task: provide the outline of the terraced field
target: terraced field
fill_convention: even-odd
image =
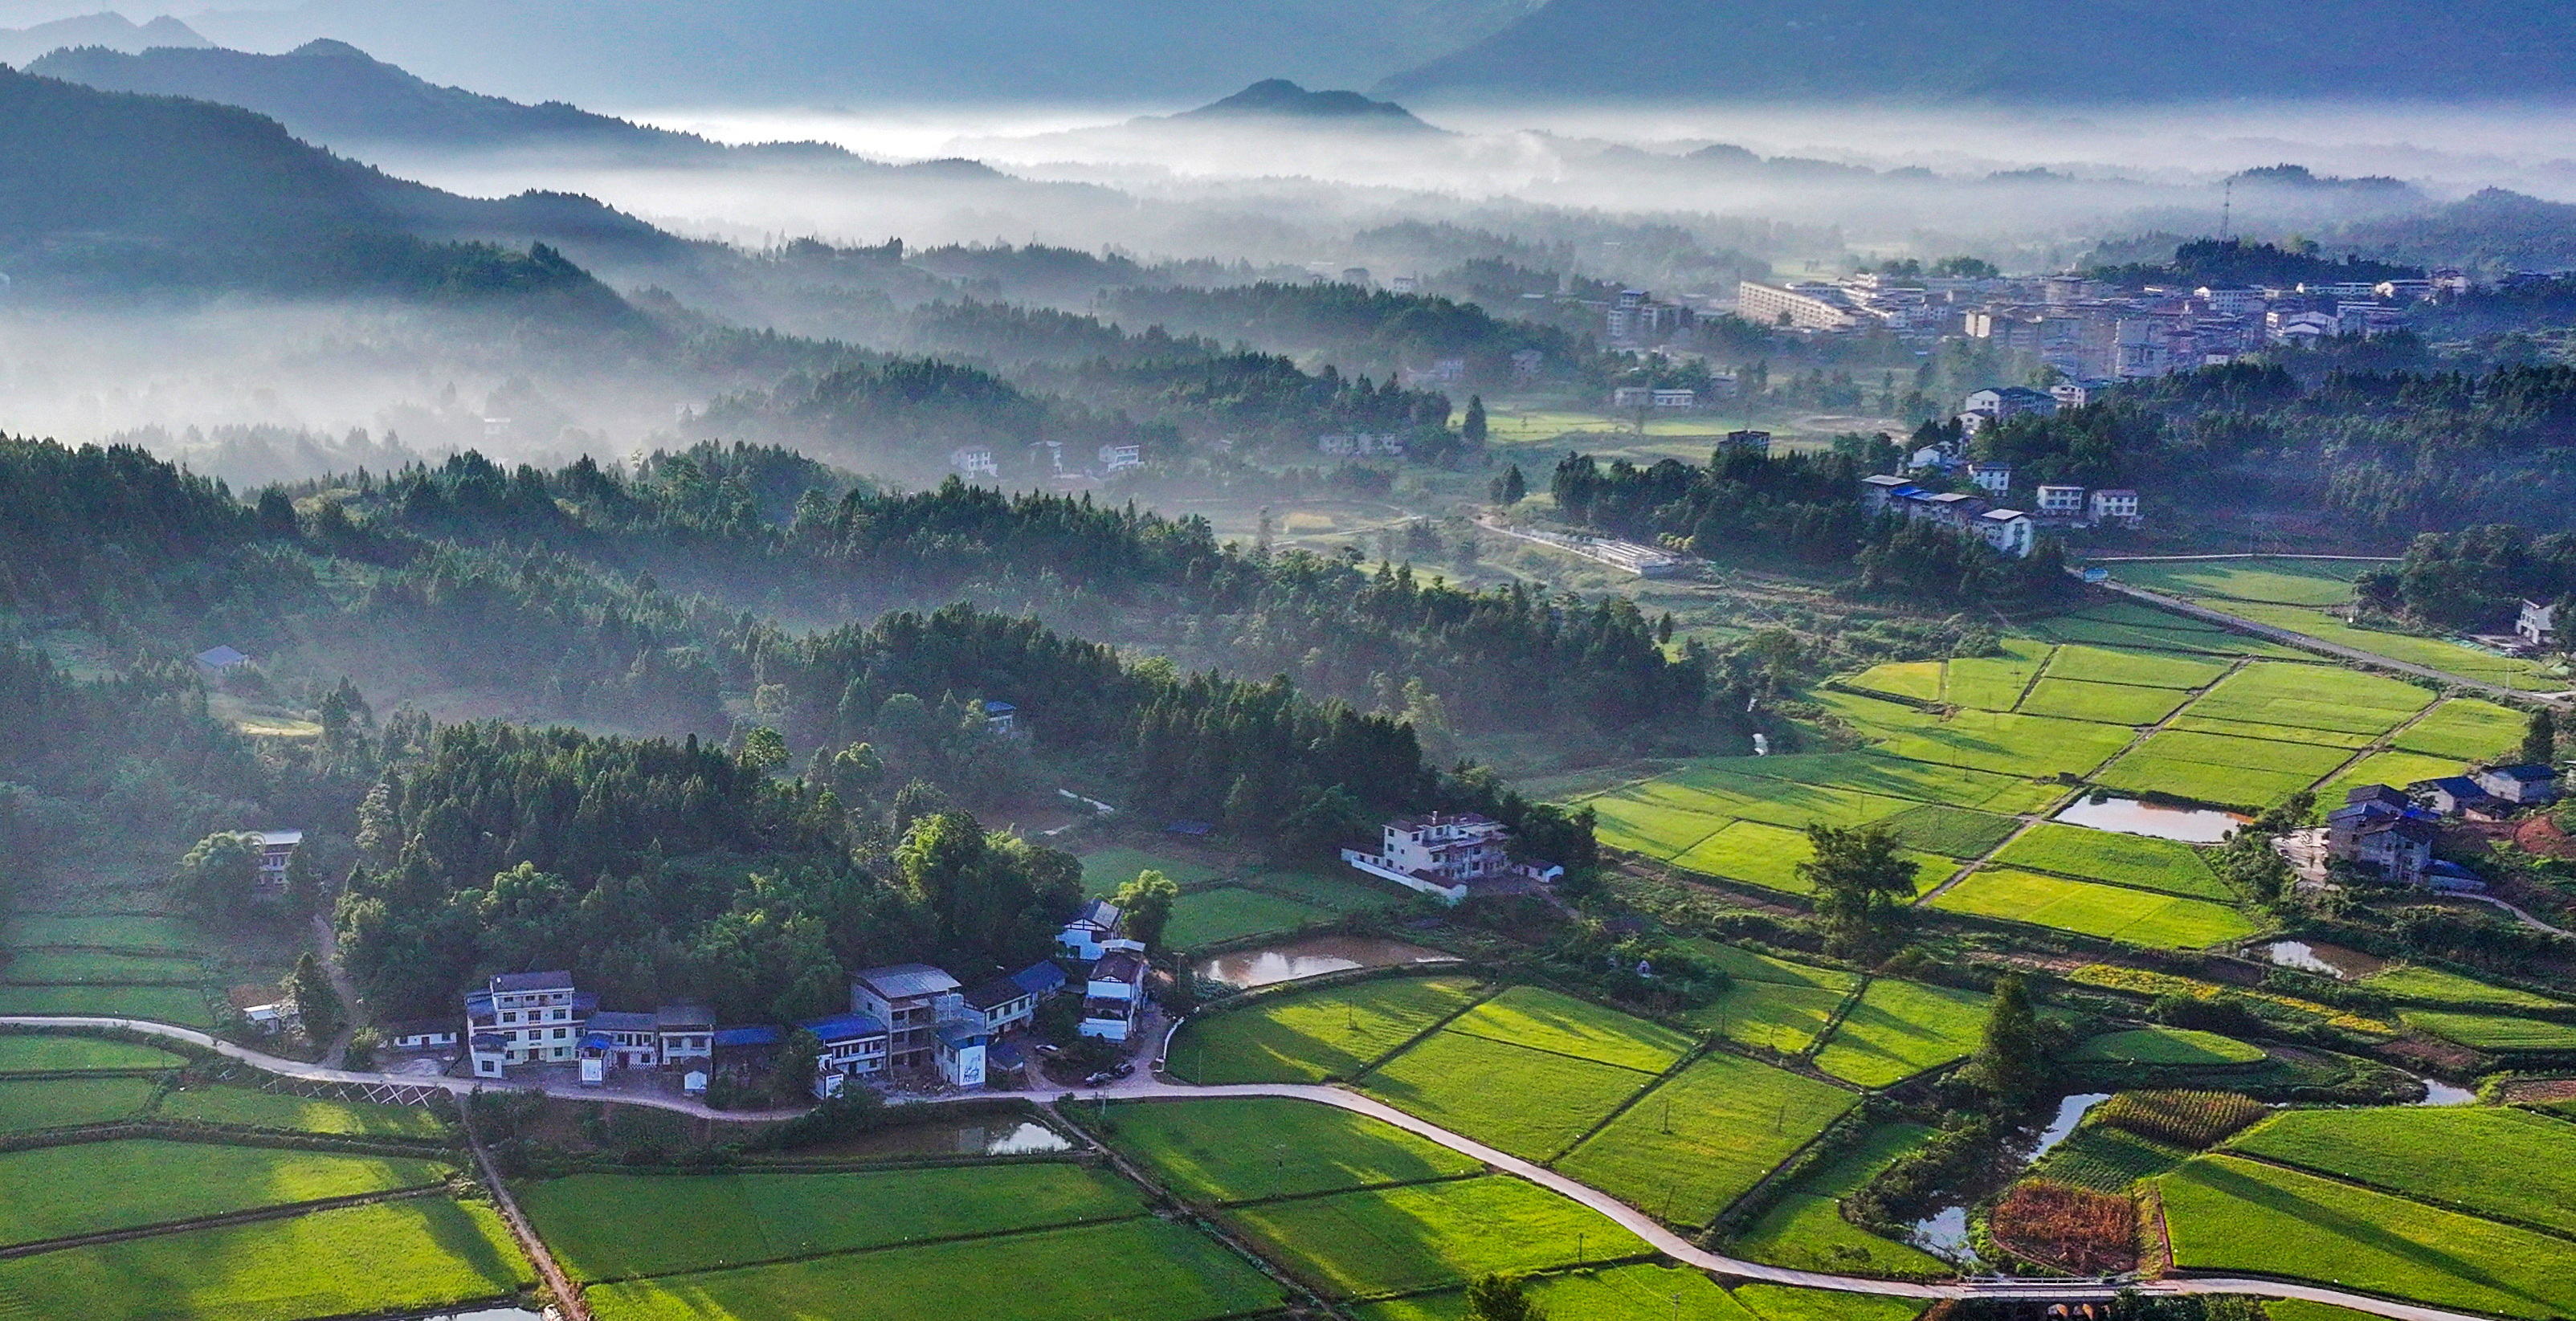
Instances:
[[[1930,907],[1943,911],[2058,928],[2103,939],[2155,948],[2205,948],[2254,934],[2260,928],[2234,908],[2199,899],[2002,868],[1982,869],[1932,898]]]

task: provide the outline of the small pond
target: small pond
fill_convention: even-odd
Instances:
[[[1322,935],[1270,946],[1215,955],[1200,962],[1194,969],[1199,978],[1247,989],[1352,969],[1452,961],[1455,957],[1432,949],[1376,937],[1337,935]]]
[[[2339,945],[2293,940],[2278,940],[2254,947],[2253,953],[2275,965],[2343,980],[2360,980],[2380,971],[2386,966],[2386,960]]]
[[[2069,1137],[2087,1111],[2109,1097],[2109,1093],[2070,1094],[2062,1099],[2050,1121],[2034,1133],[2026,1131],[2009,1142],[1999,1169],[1996,1186],[2016,1176]],[[1965,1266],[1977,1263],[1968,1232],[1969,1199],[1944,1207],[1910,1226],[1910,1236],[1916,1247]]]
[[[2418,1079],[2427,1089],[2427,1096],[2416,1105],[2432,1107],[2466,1106],[2477,1103],[2476,1092],[2430,1077],[2422,1077]]]
[[[2219,810],[2163,805],[2119,796],[2088,796],[2058,813],[2055,821],[2113,832],[2134,834],[2194,844],[2218,844],[2250,818]]]

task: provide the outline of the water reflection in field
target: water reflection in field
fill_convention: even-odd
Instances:
[[[1352,969],[1453,961],[1455,956],[1393,940],[1367,936],[1323,935],[1256,949],[1236,951],[1212,956],[1195,965],[1197,977],[1247,989]]]

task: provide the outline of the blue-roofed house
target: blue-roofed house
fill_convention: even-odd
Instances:
[[[2539,804],[2554,801],[2557,796],[2557,773],[2552,767],[2536,764],[2518,764],[2491,768],[2473,773],[2472,778],[2479,787],[2500,800],[2517,805]]]
[[[839,1096],[850,1080],[882,1077],[888,1066],[889,1031],[883,1022],[868,1014],[850,1013],[807,1021],[799,1025],[815,1036],[821,1047],[817,1060],[813,1092],[819,1099]]]
[[[2508,807],[2476,781],[2466,776],[2452,776],[2415,782],[2407,786],[2408,792],[2435,812],[2444,816],[2477,816],[2491,819],[2502,815]]]
[[[1085,902],[1064,925],[1058,939],[1058,944],[1068,957],[1087,963],[1103,957],[1105,943],[1116,935],[1121,918],[1119,907],[1105,899],[1093,899]]]
[[[1059,966],[1048,960],[1007,977],[993,979],[965,991],[962,998],[970,1018],[988,1032],[997,1035],[1032,1021],[1037,1004],[1044,996],[1064,986],[1068,980]]]
[[[1016,707],[1012,703],[996,700],[985,700],[982,705],[988,732],[1009,736],[1015,732]]]
[[[940,1023],[932,1032],[934,1063],[942,1078],[951,1085],[962,1088],[982,1087],[985,1083],[987,1071],[986,1054],[991,1035],[978,1023],[967,1018]]]

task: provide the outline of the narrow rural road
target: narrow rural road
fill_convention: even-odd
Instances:
[[[2503,703],[2538,701],[2563,707],[2576,693],[2543,694],[2524,692],[2410,662],[2390,658],[2214,609],[2185,599],[2119,582],[2115,578],[2095,585],[2145,605],[2305,650],[2338,658],[2366,667],[2434,680],[2474,691]]]
[[[1188,1085],[1142,1073],[1103,1088],[1057,1089],[1017,1094],[1042,1104],[1068,1100],[1269,1097],[1317,1102],[1378,1119],[1572,1199],[1621,1225],[1659,1252],[1692,1267],[1733,1277],[1822,1290],[1919,1299],[2006,1297],[2037,1301],[2102,1300],[2120,1287],[2102,1281],[1972,1280],[1930,1284],[1847,1276],[1767,1265],[1710,1252],[1607,1193],[1428,1122],[1368,1096],[1337,1087],[1294,1084]],[[317,1081],[440,1087],[457,1094],[484,1089],[530,1091],[588,1101],[624,1102],[731,1120],[785,1119],[798,1111],[713,1111],[701,1104],[672,1098],[439,1077],[435,1078],[338,1070],[267,1055],[190,1028],[122,1017],[0,1016],[0,1025],[104,1028],[137,1032],[194,1044],[281,1075]],[[2235,1294],[2318,1302],[2401,1321],[2488,1321],[2492,1318],[2284,1281],[2207,1277],[2140,1281],[2131,1286],[2146,1294]],[[978,1093],[939,1099],[968,1100],[992,1095]],[[486,1178],[500,1184],[487,1165]]]
[[[523,1213],[473,1124],[470,1111],[463,1111],[463,1123],[471,1153],[483,1181],[511,1233],[540,1276],[565,1321],[594,1321],[585,1301]]]
[[[2454,897],[2473,900],[2491,905],[2505,911],[2527,926],[2561,938],[2576,939],[2576,933],[2544,922],[2523,909],[2500,898],[2484,894],[2464,893]]]

